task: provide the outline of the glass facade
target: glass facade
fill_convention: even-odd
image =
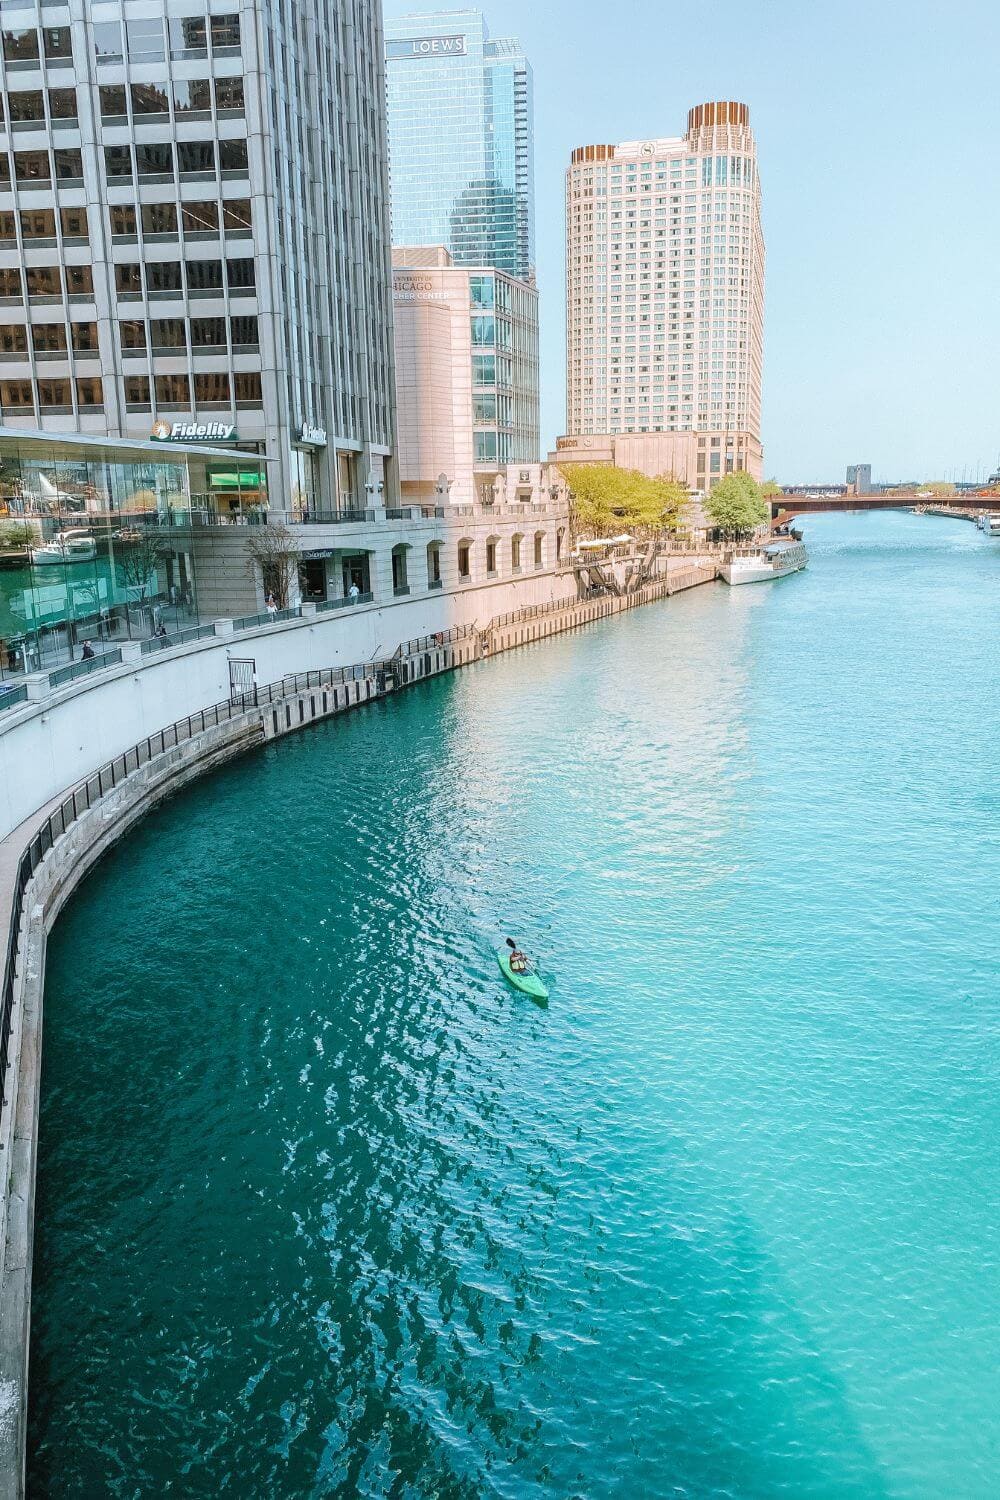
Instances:
[[[0,677],[53,668],[126,642],[182,628],[198,622],[198,597],[190,529],[192,520],[250,520],[267,501],[262,466],[254,456],[100,440],[8,431],[0,435]]]
[[[458,266],[494,266],[524,280],[534,280],[533,75],[518,41],[490,38],[484,17],[474,10],[418,14],[386,21],[387,85],[393,244],[400,246],[445,245]]]

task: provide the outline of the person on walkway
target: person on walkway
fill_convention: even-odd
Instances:
[[[82,647],[82,660],[89,660],[94,659],[96,654],[90,642],[85,640]]]
[[[353,580],[348,591],[348,597],[352,604],[357,603],[360,596],[360,591],[356,581]]]
[[[277,607],[277,603],[274,597],[273,593],[268,593],[265,605],[266,610],[269,616],[275,617],[278,611]]]

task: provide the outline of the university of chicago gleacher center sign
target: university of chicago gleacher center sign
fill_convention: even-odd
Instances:
[[[423,37],[404,39],[391,39],[386,41],[386,56],[389,61],[410,58],[436,58],[467,55],[466,37],[462,34],[449,36]]]

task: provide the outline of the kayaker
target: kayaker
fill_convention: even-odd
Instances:
[[[523,973],[527,971],[529,962],[527,956],[516,946],[515,941],[508,937],[505,941],[511,950],[509,964],[512,971],[516,973]]]

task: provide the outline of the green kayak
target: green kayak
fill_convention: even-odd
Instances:
[[[547,1002],[549,997],[548,989],[533,968],[525,972],[517,972],[511,969],[509,951],[501,949],[497,953],[498,962],[505,976],[510,983],[539,1002]]]

